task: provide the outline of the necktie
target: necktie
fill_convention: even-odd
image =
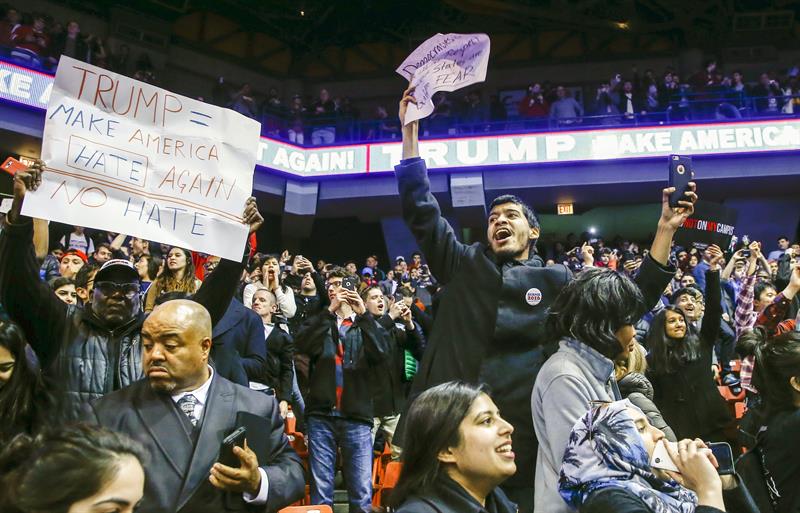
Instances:
[[[195,407],[198,401],[196,397],[191,394],[187,394],[182,397],[177,403],[182,412],[188,417],[193,426],[197,426],[198,420],[194,413]]]

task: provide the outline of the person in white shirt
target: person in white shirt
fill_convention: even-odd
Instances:
[[[88,256],[91,256],[95,250],[94,244],[91,238],[86,235],[83,227],[78,226],[74,226],[74,230],[69,235],[67,241],[67,236],[62,236],[59,242],[63,247],[70,249],[78,249]]]

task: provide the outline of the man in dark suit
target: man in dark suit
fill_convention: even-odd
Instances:
[[[142,443],[151,455],[145,466],[147,479],[140,513],[165,512],[276,511],[302,497],[305,483],[300,459],[288,443],[274,398],[234,384],[218,375],[208,364],[212,329],[208,312],[200,304],[187,300],[174,300],[157,307],[142,325],[143,369],[147,378],[97,400],[92,406],[93,417],[100,425],[126,434]],[[232,450],[239,461],[238,468],[221,464],[218,460],[222,440],[242,424],[248,427],[247,440],[243,446]]]
[[[243,386],[248,386],[250,381],[260,382],[266,365],[266,346],[263,327],[259,316],[234,298],[230,303],[224,315],[213,328],[212,336],[213,344],[211,351],[211,357],[215,370],[232,381]],[[206,276],[213,273],[220,260],[219,256],[210,256],[204,265]]]

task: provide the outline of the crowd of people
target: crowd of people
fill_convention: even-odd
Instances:
[[[603,240],[587,233],[548,245],[536,245],[543,231],[533,210],[516,196],[502,195],[490,203],[485,244],[462,245],[441,213],[417,150],[418,123],[403,127],[403,160],[396,170],[404,218],[422,250],[383,266],[376,255],[337,264],[298,255],[259,252],[252,235],[239,263],[122,234],[74,227],[51,248],[48,223],[21,215],[25,193],[37,187],[47,166],[40,160],[14,176],[14,201],[0,232],[0,300],[5,318],[0,323],[0,441],[0,501],[5,511],[53,511],[83,500],[102,500],[110,485],[124,490],[116,498],[124,511],[211,511],[229,502],[273,511],[301,499],[308,481],[311,503],[333,505],[336,470],[342,470],[351,512],[373,510],[373,457],[387,446],[404,467],[391,501],[395,511],[515,511],[581,512],[752,511],[752,488],[761,483],[777,512],[796,512],[800,498],[793,484],[800,476],[794,438],[800,425],[800,333],[797,328],[800,285],[800,244],[786,236],[767,249],[744,236],[727,247],[678,247],[672,237],[692,212],[698,193],[693,186],[676,208],[669,206],[670,189],[663,190],[663,206],[652,241]],[[760,456],[756,482],[719,474],[709,441]],[[307,469],[287,439],[283,423],[293,416],[308,439]],[[71,466],[86,468],[90,478],[63,477],[63,494],[48,494],[40,484]],[[735,416],[718,388],[746,398],[747,416]],[[251,198],[242,218],[254,234],[263,221]],[[675,465],[666,471],[653,463],[660,445]],[[224,436],[244,429],[245,444],[225,445]],[[414,95],[410,89],[400,103],[400,120]]]

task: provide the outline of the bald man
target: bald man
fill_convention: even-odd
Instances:
[[[300,459],[288,443],[275,398],[235,384],[217,375],[208,363],[212,342],[212,325],[209,313],[202,305],[188,300],[173,300],[156,307],[141,327],[144,379],[101,398],[92,404],[92,419],[103,426],[126,434],[139,441],[148,449],[150,460],[144,465],[147,476],[144,496],[139,513],[171,511],[195,512],[236,510],[249,511],[276,511],[303,497],[305,481]],[[225,437],[243,425],[247,430],[245,445],[233,450],[239,465],[229,466],[218,463],[221,444]]]

